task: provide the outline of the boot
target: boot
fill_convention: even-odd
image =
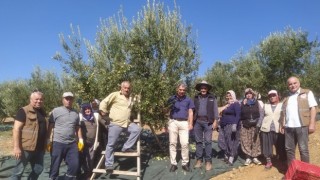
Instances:
[[[206,171],[210,171],[212,168],[212,163],[210,162],[206,162],[206,168],[205,166],[206,170]]]
[[[202,165],[202,161],[199,159],[198,159],[195,166],[193,167],[196,168],[200,168]]]

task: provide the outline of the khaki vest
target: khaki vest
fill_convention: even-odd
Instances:
[[[309,126],[311,114],[310,115],[310,110],[308,102],[308,94],[310,90],[306,89],[300,89],[300,92],[297,98],[298,104],[298,112],[301,125],[302,126]],[[286,97],[283,102],[283,117],[281,117],[282,121],[286,122],[286,112],[287,102],[289,97]]]
[[[278,133],[279,131],[279,124],[281,112],[282,107],[282,103],[278,103],[274,111],[272,111],[272,107],[271,104],[265,104],[264,109],[264,118],[262,122],[261,129],[261,131],[266,132],[270,132],[270,127],[272,122],[274,123],[275,127],[275,132]]]
[[[21,134],[21,141],[23,150],[32,151],[34,151],[36,147],[37,143],[39,127],[37,113],[33,108],[32,106],[28,105],[22,108],[25,112],[26,116],[26,120],[22,129]]]

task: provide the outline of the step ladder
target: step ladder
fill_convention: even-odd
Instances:
[[[137,152],[114,152],[114,156],[122,157],[126,157],[130,158],[131,157],[135,157],[137,162],[137,170],[135,171],[127,171],[117,170],[113,170],[111,174],[119,175],[123,175],[136,176],[137,178],[137,180],[140,180],[141,172],[141,166],[140,151],[141,153],[140,144],[140,135],[139,138],[137,140]],[[90,180],[92,180],[95,178],[96,174],[105,174],[107,173],[105,169],[101,169],[101,168],[104,164],[105,160],[105,151],[102,151],[100,160],[99,161],[96,167],[92,172],[93,172],[91,177]],[[140,113],[138,113],[138,118],[134,120],[134,123],[139,124],[137,125],[141,126],[140,117]]]

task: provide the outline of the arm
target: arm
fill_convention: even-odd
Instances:
[[[263,119],[264,119],[264,106],[260,106],[263,105],[259,103],[259,116],[260,114],[259,119],[257,125],[257,127],[261,127]]]
[[[314,106],[310,108],[310,117],[309,130],[309,134],[313,134],[311,133],[315,132],[315,126],[316,112],[317,114],[316,109],[316,107]]]
[[[13,134],[13,147],[14,145],[13,151],[14,155],[17,160],[21,158],[22,153],[21,140],[21,132],[24,125],[24,123],[16,120],[14,121]]]
[[[106,98],[102,100],[99,106],[99,111],[101,116],[103,117],[107,115],[109,110],[109,108],[112,103],[116,97],[116,93],[111,93],[111,94],[106,97]]]
[[[193,109],[189,109],[188,112],[188,118],[189,126],[189,130],[192,130],[193,128]]]

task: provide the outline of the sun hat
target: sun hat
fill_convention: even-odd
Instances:
[[[208,89],[209,92],[212,88],[212,85],[208,84],[207,81],[204,80],[200,82],[201,83],[196,84],[195,89],[199,91],[200,91],[201,87],[202,86],[206,86]]]

